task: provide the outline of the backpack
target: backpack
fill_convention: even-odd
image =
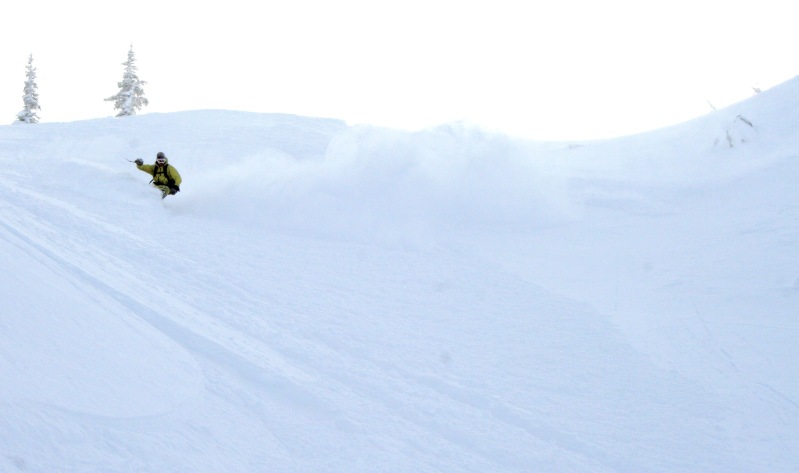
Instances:
[[[149,183],[155,183],[155,179],[158,174],[163,174],[167,181],[167,185],[170,189],[174,187],[175,183],[174,179],[170,177],[167,171],[169,164],[166,162],[159,172],[159,166],[155,166],[153,172],[153,178]],[[155,184],[158,185],[163,185],[161,184]]]

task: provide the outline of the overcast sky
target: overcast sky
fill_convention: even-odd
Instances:
[[[11,123],[21,108],[27,56],[33,54],[39,89],[42,122],[69,121],[114,116],[113,103],[102,100],[117,93],[129,47],[133,44],[140,79],[146,81],[145,95],[151,102],[140,114],[212,108],[341,118],[351,124],[363,123],[412,129],[461,120],[525,137],[548,140],[608,138],[657,128],[684,121],[752,96],[754,87],[766,89],[799,75],[799,30],[786,0],[716,0],[626,1],[552,0],[547,2],[443,0],[361,1],[295,0],[263,3],[249,0],[229,0],[208,5],[166,0],[123,2],[51,1],[7,3],[0,22],[0,123]]]

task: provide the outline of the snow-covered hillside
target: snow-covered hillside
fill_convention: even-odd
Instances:
[[[732,107],[679,126],[621,139],[580,143],[531,143],[456,124],[416,133],[348,125],[336,120],[225,111],[202,111],[0,128],[0,472],[632,472],[794,472],[799,470],[799,190],[799,82],[794,80]],[[129,159],[150,161],[163,150],[184,178],[181,193],[162,201]]]

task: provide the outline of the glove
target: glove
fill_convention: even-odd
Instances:
[[[136,165],[140,166],[143,165],[143,160],[140,158],[134,161]]]
[[[175,186],[170,189],[170,194],[173,195],[180,191],[179,186]]]

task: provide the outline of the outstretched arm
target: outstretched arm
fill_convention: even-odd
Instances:
[[[149,164],[140,164],[139,162],[135,162],[138,169],[151,175],[153,175],[153,170],[154,172],[155,165]]]

